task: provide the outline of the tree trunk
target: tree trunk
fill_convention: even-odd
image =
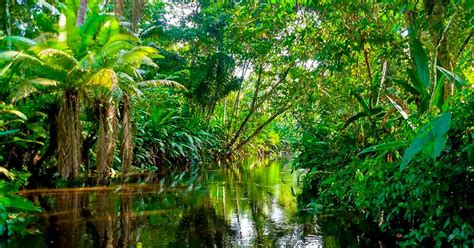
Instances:
[[[139,23],[144,5],[144,1],[140,0],[133,0],[133,14],[132,27],[134,32],[137,32],[139,27]]]
[[[253,133],[244,140],[238,144],[235,148],[235,150],[239,150],[249,142],[257,135],[269,124],[275,119],[282,114],[287,111],[289,107],[286,107],[276,112],[268,119],[263,123],[257,127]]]
[[[96,152],[97,156],[96,161],[96,171],[98,178],[98,183],[102,183],[107,179],[110,174],[115,152],[115,143],[117,131],[117,124],[116,109],[114,105],[110,102],[102,101],[99,112],[99,130],[97,143],[96,148]]]
[[[1,31],[2,29],[4,35],[8,36],[11,35],[11,21],[10,10],[11,0],[0,0],[0,5],[2,8],[2,10],[0,10],[0,15]]]
[[[88,1],[89,0],[80,0],[80,4],[79,8],[77,12],[76,22],[76,26],[80,26],[84,23],[86,16]]]
[[[123,13],[124,1],[122,0],[115,0],[114,3],[114,12],[116,17],[122,17]]]
[[[122,126],[122,135],[121,148],[122,170],[122,176],[125,176],[130,170],[133,160],[133,145],[132,124],[130,110],[130,100],[128,95],[124,95],[123,100]]]
[[[80,120],[80,101],[78,91],[65,91],[60,108],[57,121],[58,129],[58,152],[59,172],[62,178],[67,179],[75,179],[79,174],[79,168],[81,161],[82,131]]]
[[[443,24],[444,17],[445,13],[445,7],[444,0],[429,0],[425,2],[425,8],[428,14],[428,19],[430,26],[431,39],[433,44],[436,48],[436,53],[437,65],[451,71],[451,62],[449,51],[449,47],[448,38],[445,34],[445,28]],[[454,87],[453,83],[449,80],[444,80],[443,85],[443,99],[446,100],[453,93]],[[443,75],[437,69],[436,72],[436,82]]]

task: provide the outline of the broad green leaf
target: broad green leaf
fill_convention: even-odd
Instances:
[[[414,37],[412,40],[411,47],[410,45],[411,54],[416,70],[416,72],[421,83],[426,90],[430,87],[429,70],[429,61],[427,56],[420,41],[416,38]]]
[[[418,92],[423,95],[424,95],[427,93],[427,89],[424,86],[419,77],[415,72],[414,70],[409,68],[408,70],[407,68],[407,73],[410,79],[413,84],[413,85],[416,90],[416,92]]]
[[[443,74],[439,79],[433,92],[432,97],[432,105],[436,106],[441,110],[444,102],[443,93],[443,82],[445,78],[445,77]]]
[[[454,73],[443,68],[439,66],[436,66],[437,69],[441,72],[442,72],[445,77],[452,82],[454,82],[456,85],[456,87],[460,88],[468,84],[467,83],[464,79],[463,79]]]
[[[415,156],[421,152],[429,157],[434,160],[440,155],[446,144],[447,139],[446,134],[449,131],[451,119],[451,115],[449,112],[445,112],[438,117],[434,119],[419,131],[413,142],[410,145],[405,151],[400,168],[400,170],[404,170]]]

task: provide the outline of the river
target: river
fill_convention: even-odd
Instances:
[[[21,191],[23,195],[40,204],[44,210],[38,216],[39,234],[9,241],[9,247],[184,247],[323,247],[323,239],[319,232],[315,216],[298,213],[296,195],[299,191],[298,183],[298,173],[291,173],[291,165],[284,161],[266,162],[255,162],[237,163],[233,166],[215,169],[202,169],[180,174],[174,174],[154,183],[139,183],[116,185],[101,187],[62,188]]]

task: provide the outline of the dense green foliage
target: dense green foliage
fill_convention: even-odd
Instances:
[[[74,0],[13,3],[7,0],[1,3],[0,61],[0,166],[16,176],[18,186],[32,185],[52,185],[60,180],[65,184],[77,183],[81,179],[100,184],[108,183],[114,178],[131,181],[144,173],[159,175],[194,170],[211,161],[220,163],[251,155],[276,156],[293,151],[295,171],[303,171],[300,209],[317,214],[343,212],[370,227],[374,237],[396,245],[453,246],[472,246],[474,238],[472,197],[473,193],[474,135],[474,85],[473,49],[474,5],[469,1],[380,1],[336,3],[332,1],[278,1],[239,3],[232,1],[202,1],[177,3],[168,1],[140,1],[115,1],[109,2]],[[5,201],[3,222],[13,221],[17,211]],[[5,183],[4,199],[17,199],[13,189]],[[11,234],[21,231],[12,224]],[[24,211],[34,210],[32,206],[25,204]]]

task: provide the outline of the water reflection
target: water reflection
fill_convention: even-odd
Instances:
[[[180,183],[167,184],[133,184],[105,187],[39,191],[28,191],[23,194],[41,203],[45,211],[39,216],[43,233],[24,240],[10,240],[10,246],[27,247],[136,247],[139,242],[144,247],[322,247],[322,240],[315,229],[316,225],[313,218],[303,218],[298,215],[295,197],[297,175],[289,173],[289,168],[282,167],[282,163],[271,163],[264,166],[248,165],[241,169],[233,168],[201,171],[200,175],[189,180],[182,176]]]

